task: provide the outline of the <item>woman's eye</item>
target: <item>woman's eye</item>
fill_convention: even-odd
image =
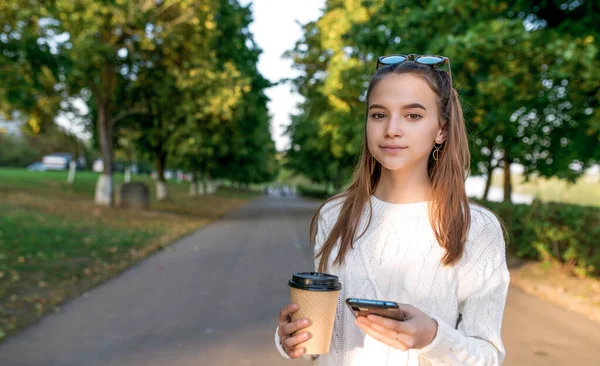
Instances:
[[[418,114],[408,114],[407,117],[411,120],[419,120],[422,116]]]
[[[385,114],[381,113],[374,113],[370,116],[375,119],[380,119],[385,118]]]

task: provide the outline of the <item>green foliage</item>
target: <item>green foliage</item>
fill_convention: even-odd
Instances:
[[[241,6],[238,1],[220,0],[118,1],[100,2],[93,0],[58,0],[49,2],[11,0],[0,3],[0,76],[4,82],[0,87],[0,113],[19,111],[27,117],[32,132],[43,132],[56,116],[60,108],[67,109],[74,98],[80,98],[87,103],[95,147],[101,151],[106,174],[110,174],[114,154],[113,147],[119,149],[117,157],[130,161],[134,156],[155,161],[160,179],[167,163],[186,170],[197,172],[205,178],[225,178],[244,183],[267,181],[276,177],[278,166],[275,157],[275,147],[269,132],[268,100],[263,91],[271,85],[257,71],[258,57],[261,51],[255,44],[249,28],[252,18],[250,6]]]
[[[506,163],[524,164],[526,176],[536,172],[542,176],[575,179],[582,173],[572,163],[584,168],[599,161],[600,144],[600,72],[600,31],[596,25],[600,12],[597,1],[584,1],[575,3],[551,2],[534,3],[521,0],[510,5],[504,1],[444,2],[427,2],[404,0],[347,1],[329,0],[320,19],[304,26],[304,36],[289,53],[301,75],[293,81],[303,98],[300,115],[294,117],[289,131],[292,139],[288,166],[318,182],[349,179],[364,132],[364,91],[379,55],[404,53],[441,54],[450,57],[454,83],[461,96],[471,141],[473,174],[484,174]]]
[[[36,161],[41,160],[44,155],[57,152],[65,152],[73,154],[73,156],[80,156],[85,155],[88,151],[87,147],[75,137],[68,134],[56,125],[46,125],[43,133],[34,134],[32,133],[26,133],[19,137],[0,133],[0,166],[24,167]]]
[[[555,203],[543,203],[536,200],[530,205],[487,202],[480,202],[496,212],[502,219],[507,227],[510,236],[508,248],[515,255],[522,258],[540,259],[546,262],[553,260],[560,262],[577,274],[586,275],[600,276],[600,247],[597,240],[600,235],[600,209],[595,207],[580,206]]]
[[[297,187],[298,192],[301,196],[306,197],[321,199],[327,199],[333,195],[326,189],[320,189],[312,187],[301,185]]]
[[[0,2],[0,81],[0,113],[9,116],[16,111],[20,112],[28,117],[26,127],[28,131],[36,134],[44,131],[47,126],[51,124],[55,115],[60,107],[60,103],[65,87],[64,83],[60,82],[60,77],[70,66],[70,61],[60,55],[61,45],[57,45],[54,51],[50,45],[52,37],[56,35],[51,24],[40,20],[45,16],[40,1],[8,0]]]
[[[23,139],[16,137],[0,133],[0,166],[24,167],[36,161],[38,157],[38,153],[27,145]]]
[[[229,130],[224,130],[221,123],[218,140],[212,135],[215,154],[215,160],[212,165],[210,172],[211,176],[228,179],[245,184],[252,183],[259,183],[273,180],[278,172],[275,145],[271,138],[269,125],[270,121],[267,106],[268,99],[265,94],[265,89],[272,85],[259,73],[257,67],[259,56],[262,51],[255,43],[249,28],[252,18],[249,5],[243,7],[236,1],[221,0],[217,26],[220,32],[215,44],[217,59],[222,63],[231,62],[249,82],[241,97],[240,103],[235,107],[233,111]]]

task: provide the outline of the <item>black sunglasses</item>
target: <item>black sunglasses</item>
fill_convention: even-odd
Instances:
[[[444,64],[447,64],[448,70],[448,74],[451,75],[450,70],[450,62],[448,57],[435,55],[425,55],[410,54],[406,55],[392,55],[382,56],[378,57],[377,61],[376,70],[382,66],[386,66],[398,64],[408,61],[413,61],[417,63],[434,67],[438,67]]]

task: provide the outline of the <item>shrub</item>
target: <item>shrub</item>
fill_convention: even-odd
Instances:
[[[302,196],[320,199],[326,199],[332,196],[333,195],[329,193],[327,189],[321,189],[304,186],[301,185],[297,187],[297,189],[298,193]]]
[[[0,134],[0,166],[21,167],[25,167],[38,159],[39,153],[28,146],[26,142],[21,138],[15,136]]]
[[[494,211],[502,218],[509,232],[508,250],[518,257],[537,259],[549,262],[553,259],[558,261],[578,275],[583,276],[587,275],[600,276],[600,208],[557,203],[546,203],[536,200],[531,205],[488,202],[478,202]]]

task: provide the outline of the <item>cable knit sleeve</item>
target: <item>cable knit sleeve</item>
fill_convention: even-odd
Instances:
[[[324,207],[319,215],[317,230],[314,249],[314,254],[318,253],[317,252],[324,243],[327,237],[328,230],[325,221],[324,215],[322,214]],[[275,344],[277,349],[282,356],[287,359],[291,359],[284,350],[278,333],[279,327],[277,327],[274,335],[275,339]],[[305,355],[301,356],[306,360],[315,360],[319,355]],[[319,259],[314,259],[314,270],[317,271],[318,269]]]
[[[459,295],[462,318],[457,328],[453,326],[436,316],[431,316],[438,322],[438,332],[432,343],[417,351],[434,365],[499,365],[503,363],[505,356],[505,350],[501,337],[501,327],[510,277],[507,267],[505,252],[505,244],[500,225],[494,216],[493,219],[487,221],[482,233],[480,242],[471,244],[483,246],[474,265],[466,276],[459,280]]]

